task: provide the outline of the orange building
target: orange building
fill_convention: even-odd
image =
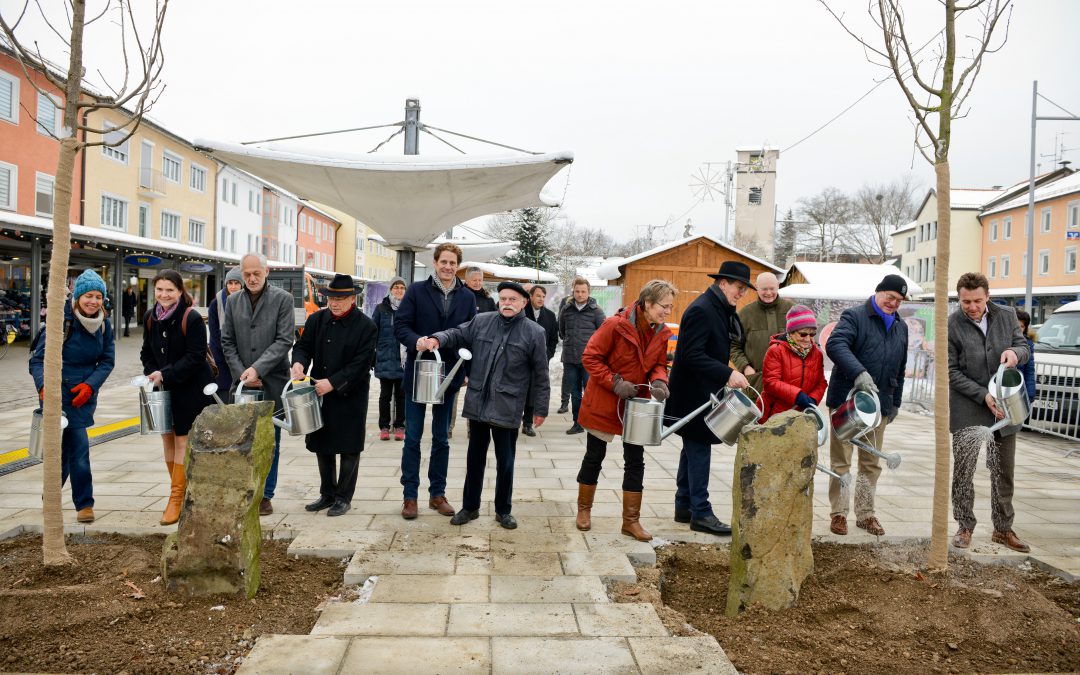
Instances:
[[[319,271],[336,272],[336,253],[337,231],[341,223],[328,214],[304,202],[300,202],[298,209],[297,224],[297,246],[298,258],[297,263]],[[343,272],[351,274],[353,270],[346,270]]]

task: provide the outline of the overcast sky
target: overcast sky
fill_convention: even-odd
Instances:
[[[624,240],[682,214],[696,202],[690,184],[705,162],[733,161],[735,146],[772,144],[783,149],[778,166],[778,209],[830,186],[852,192],[865,182],[885,183],[911,172],[924,187],[932,186],[932,170],[913,150],[910,114],[895,82],[887,82],[813,138],[786,150],[867,92],[885,72],[865,62],[862,49],[812,0],[731,0],[723,2],[476,1],[348,2],[263,0],[257,3],[188,0],[170,5],[165,38],[167,89],[153,112],[154,119],[187,138],[204,137],[231,142],[400,121],[406,96],[422,100],[422,122],[536,151],[572,150],[575,155],[565,199],[565,213],[580,224],[601,227]],[[951,158],[954,187],[986,187],[1017,182],[1027,177],[1032,79],[1039,79],[1042,94],[1080,115],[1080,0],[1020,0],[1013,12],[1008,41],[1000,52],[988,56],[970,101],[971,115],[955,124]],[[115,44],[104,31],[91,30],[86,50],[87,72],[117,73]],[[1037,152],[1051,154],[1059,131],[1066,148],[1080,148],[1080,122],[1041,122]],[[913,42],[922,43],[941,27],[940,11],[931,0],[907,0],[923,12],[912,20]],[[328,147],[365,153],[390,134],[389,129],[331,137]],[[689,212],[697,232],[721,233],[724,214],[719,202],[705,202]],[[867,31],[865,0],[833,0],[832,5]],[[455,154],[430,136],[421,135],[421,155]],[[54,62],[67,59],[38,27],[30,26],[24,36],[41,37]],[[471,155],[503,151],[467,141],[462,145]],[[566,169],[547,188],[561,196],[567,179]],[[379,154],[401,154],[400,135]],[[22,1],[0,0],[5,17]],[[1080,150],[1065,155],[1080,167]],[[667,235],[680,235],[685,217]],[[1039,114],[1058,113],[1042,102]],[[1054,160],[1039,157],[1045,170]]]

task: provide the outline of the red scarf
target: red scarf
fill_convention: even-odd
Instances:
[[[353,302],[346,311],[339,315],[339,314],[334,313],[332,309],[330,310],[333,318],[341,320],[340,319],[344,318],[350,314],[356,306],[355,302]]]

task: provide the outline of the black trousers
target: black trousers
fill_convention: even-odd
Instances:
[[[624,466],[622,488],[624,492],[643,492],[644,464],[644,446],[623,442],[623,462]],[[607,443],[591,434],[587,434],[586,451],[577,478],[577,482],[586,485],[597,485],[600,474],[602,463],[606,455]]]
[[[124,327],[123,334],[125,337],[129,336],[129,329],[130,323],[133,317],[127,316],[123,316],[124,323]]]
[[[564,364],[562,372],[561,385],[560,407],[568,407],[570,400],[570,385],[568,382],[567,369]]]
[[[320,494],[347,503],[351,502],[356,487],[360,453],[336,455],[332,454],[316,453],[320,476]],[[338,458],[340,458],[340,472],[337,467]]]
[[[519,430],[494,426],[486,423],[469,420],[469,438],[466,473],[463,495],[463,508],[472,511],[480,508],[488,448],[493,440],[496,464],[496,472],[495,513],[501,515],[511,514],[511,503],[516,445]]]
[[[404,393],[401,379],[385,379],[379,378],[380,385],[379,408],[379,418],[378,425],[380,429],[399,428],[404,428],[405,416]],[[391,415],[391,399],[393,399],[393,415]],[[393,417],[393,422],[391,425],[391,417]]]

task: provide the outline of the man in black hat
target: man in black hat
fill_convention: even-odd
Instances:
[[[462,415],[469,421],[469,440],[462,509],[450,520],[453,525],[462,525],[478,517],[488,448],[493,440],[496,460],[495,518],[503,528],[514,529],[518,525],[511,511],[511,497],[518,430],[527,398],[533,402],[535,411],[532,423],[534,427],[541,427],[547,415],[550,391],[545,330],[535,322],[527,320],[523,312],[529,295],[519,283],[507,281],[498,285],[499,311],[479,314],[468,322],[421,339],[417,347],[426,350],[468,348],[474,350]]]
[[[749,385],[745,375],[729,366],[731,343],[743,341],[743,330],[736,311],[737,302],[754,286],[750,283],[750,269],[747,264],[735,261],[725,261],[716,274],[709,274],[715,282],[688,307],[681,317],[680,331],[669,381],[670,396],[664,413],[676,417],[684,417],[709,400],[709,396],[727,386],[740,389]],[[706,425],[703,416],[698,416],[676,432],[684,439],[678,467],[675,501],[675,521],[689,524],[692,530],[718,535],[730,535],[732,528],[716,517],[709,501],[708,487],[712,446],[720,441]]]
[[[826,352],[834,364],[826,397],[826,404],[832,411],[844,404],[852,389],[869,392],[877,396],[880,406],[881,422],[865,439],[881,450],[885,428],[898,414],[902,399],[907,357],[908,335],[907,326],[897,313],[908,292],[906,279],[896,274],[888,274],[877,286],[874,294],[863,305],[845,309],[825,345]],[[858,455],[858,477],[855,483],[855,497],[856,525],[871,534],[879,536],[885,532],[875,515],[874,497],[881,470],[877,457],[859,448]],[[847,535],[848,491],[842,491],[839,480],[832,478],[830,482],[831,523],[829,528],[834,534]],[[852,457],[853,445],[839,440],[833,433],[830,443],[830,462],[832,470],[840,475],[849,474]]]
[[[320,498],[304,507],[308,511],[315,512],[329,508],[328,516],[341,516],[349,510],[357,479],[359,456],[364,444],[371,365],[374,361],[378,330],[373,321],[356,307],[356,291],[351,276],[338,273],[328,286],[320,290],[327,297],[328,307],[309,315],[302,335],[293,348],[292,380],[303,380],[309,365],[316,393],[321,397],[323,427],[306,435],[306,448],[317,456],[320,478]],[[340,471],[336,466],[340,454]]]

